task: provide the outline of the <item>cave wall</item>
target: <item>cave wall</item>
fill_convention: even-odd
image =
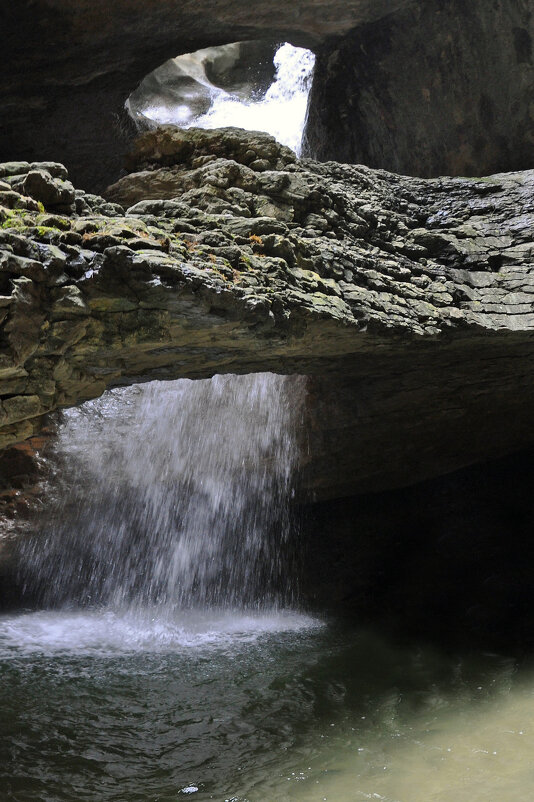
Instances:
[[[321,160],[338,160],[382,168],[403,174],[423,176],[454,175],[478,176],[534,167],[533,103],[534,67],[532,43],[534,34],[533,4],[528,0],[430,0],[404,9],[381,20],[363,26],[319,52],[306,137],[308,153]]]
[[[441,342],[438,349],[408,345],[400,352],[355,356],[352,362],[345,360],[343,368],[328,375],[310,377],[307,428],[309,455],[302,472],[302,481],[308,493],[317,499],[326,499],[413,485],[430,477],[452,472],[463,466],[502,456],[534,444],[531,416],[525,414],[525,409],[534,409],[534,388],[532,384],[532,341],[526,344],[512,334],[501,341],[497,338],[474,338],[467,349],[467,342]]]
[[[119,175],[126,147],[124,138],[132,135],[123,112],[124,102],[145,76],[171,58],[209,46],[254,39],[286,40],[313,49],[330,36],[340,35],[363,23],[380,17],[415,0],[292,0],[291,4],[283,0],[220,0],[215,4],[208,0],[77,0],[22,0],[2,5],[0,11],[3,63],[0,79],[2,114],[0,118],[0,161],[21,160],[31,161],[44,160],[60,161],[66,164],[75,183],[85,189],[100,192]]]
[[[532,583],[534,496],[534,451],[525,451],[509,457],[473,466],[402,490],[360,495],[350,498],[307,506],[303,511],[301,552],[303,594],[317,609],[342,613],[364,625],[381,628],[389,637],[434,641],[442,648],[481,648],[498,651],[531,651],[533,644],[532,615],[534,588]]]
[[[78,0],[21,0],[0,10],[4,63],[0,78],[3,112],[0,122],[0,160],[51,160],[65,162],[76,185],[100,192],[120,174],[123,155],[134,130],[124,112],[124,102],[147,74],[177,55],[213,45],[255,39],[289,42],[314,49],[319,55],[307,134],[310,152],[321,159],[355,162],[415,175],[460,174],[475,175],[531,167],[533,148],[531,95],[534,82],[532,50],[532,0],[429,0],[295,0],[291,3],[274,0],[221,0],[215,5],[207,0],[115,0]]]

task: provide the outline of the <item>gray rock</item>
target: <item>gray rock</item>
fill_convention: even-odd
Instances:
[[[257,134],[204,135],[165,131],[156,141],[165,143],[164,168],[145,139],[137,150],[152,159],[152,167],[125,177],[109,191],[112,198],[135,197],[136,204],[119,217],[117,205],[77,192],[86,209],[77,215],[49,214],[23,204],[22,187],[8,190],[10,206],[0,208],[4,220],[0,234],[0,302],[2,334],[0,353],[0,399],[8,402],[16,390],[18,419],[0,426],[0,443],[7,445],[38,431],[42,412],[99,395],[106,387],[151,378],[204,378],[216,372],[276,371],[310,375],[309,433],[310,457],[303,469],[303,486],[322,498],[406,484],[533,443],[531,412],[534,401],[534,275],[531,258],[534,235],[534,172],[498,175],[481,195],[478,182],[464,179],[421,180],[348,165],[297,162],[289,174],[282,153],[267,139],[266,147],[281,167],[267,172],[260,196],[240,186],[246,166],[236,161],[260,145]],[[161,178],[162,170],[182,187],[195,186],[169,199]],[[218,158],[199,169],[191,163],[194,152],[208,154],[213,144]],[[210,181],[215,167],[219,185]]]
[[[36,200],[41,202],[47,208],[52,208],[61,207],[68,210],[72,207],[75,201],[75,195],[74,188],[70,182],[57,178],[53,177],[43,169],[32,169],[26,175],[20,187],[23,194],[28,195]]]

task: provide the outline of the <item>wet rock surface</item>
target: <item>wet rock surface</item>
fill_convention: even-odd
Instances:
[[[0,165],[0,315],[2,326],[0,358],[1,448],[38,433],[44,413],[99,395],[107,387],[152,379],[199,378],[223,372],[290,372],[310,374],[309,454],[303,466],[303,487],[324,498],[406,484],[532,443],[534,292],[534,172],[495,175],[486,179],[413,179],[356,166],[301,161],[267,135],[228,129],[219,131],[181,130],[168,127],[143,135],[129,158],[131,173],[110,188],[106,199],[71,189],[63,168],[56,164],[14,163]],[[56,183],[68,194],[43,194],[42,188]]]

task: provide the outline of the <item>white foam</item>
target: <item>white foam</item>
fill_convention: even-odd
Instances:
[[[212,86],[213,100],[212,105],[207,113],[190,120],[190,109],[186,106],[161,104],[148,107],[143,110],[144,115],[158,123],[172,123],[186,127],[192,126],[209,129],[232,126],[254,131],[264,131],[273,135],[279,142],[288,146],[300,155],[303,131],[306,117],[308,99],[315,62],[315,56],[311,51],[284,43],[277,52],[273,61],[277,71],[275,80],[265,95],[261,100],[244,100],[223,90]]]
[[[145,609],[136,611],[89,610],[81,611],[43,611],[5,615],[0,617],[0,656],[37,653],[111,656],[123,653],[140,652],[179,652],[193,648],[224,649],[236,647],[240,644],[253,643],[265,636],[316,629],[322,626],[321,621],[291,610],[258,612],[202,610],[182,611],[166,618],[158,617],[157,610]]]

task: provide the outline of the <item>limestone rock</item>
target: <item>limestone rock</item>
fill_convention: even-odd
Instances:
[[[3,67],[0,77],[0,91],[5,112],[0,120],[0,161],[17,160],[31,162],[38,158],[66,162],[75,185],[99,192],[120,175],[126,140],[133,138],[137,129],[124,109],[125,101],[147,75],[170,59],[210,46],[261,39],[272,44],[287,41],[313,48],[366,22],[378,19],[415,0],[290,0],[220,0],[214,5],[213,0],[79,0],[18,0],[5,5],[2,14]]]
[[[58,178],[53,177],[44,169],[42,170],[31,170],[25,176],[23,181],[20,186],[22,194],[27,195],[38,201],[42,202],[45,207],[53,209],[59,207],[69,211],[75,200],[74,188],[71,183]]]
[[[134,204],[128,209],[76,189],[76,212],[55,215],[25,205],[24,176],[48,169],[31,163],[14,168],[0,165],[0,173],[24,178],[12,192],[21,202],[0,208],[0,315],[2,334],[0,353],[1,446],[21,440],[39,429],[43,413],[99,395],[106,387],[151,379],[202,378],[221,372],[296,372],[310,375],[309,432],[310,456],[302,468],[305,487],[325,498],[415,481],[533,443],[531,411],[534,400],[534,270],[534,172],[503,174],[484,179],[414,179],[354,166],[290,160],[268,137],[240,132],[185,132],[165,130],[137,145],[143,171],[126,176],[109,190],[113,200]],[[272,169],[260,173],[250,168],[247,152],[268,145]],[[195,166],[199,152],[214,158]]]
[[[127,168],[131,171],[146,168],[179,165],[184,169],[199,168],[219,158],[230,160],[252,167],[254,163],[261,162],[261,172],[265,169],[280,170],[296,161],[296,157],[291,149],[279,143],[269,134],[262,132],[252,132],[237,128],[222,128],[210,130],[195,128],[181,129],[172,125],[163,125],[138,137],[126,161]]]

